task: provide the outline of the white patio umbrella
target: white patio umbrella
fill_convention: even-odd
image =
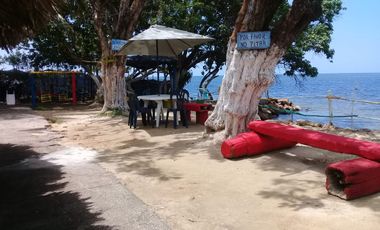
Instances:
[[[175,57],[183,51],[187,49],[204,43],[213,40],[213,38],[185,31],[167,27],[159,25],[152,25],[151,27],[128,40],[127,44],[122,47],[118,53],[120,55],[149,55],[153,56],[156,55],[170,57]]]
[[[213,40],[213,38],[185,31],[167,27],[159,25],[152,25],[151,27],[128,40],[128,41],[120,50],[116,55],[145,55],[156,56],[157,64],[157,80],[159,79],[158,64],[159,66],[158,56],[176,57],[183,51],[187,49],[207,42]]]

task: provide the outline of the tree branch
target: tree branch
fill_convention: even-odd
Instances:
[[[276,44],[280,48],[287,48],[296,38],[300,34],[301,34],[312,21],[317,19],[322,14],[322,10],[321,5],[322,0],[294,0],[291,8],[287,14],[283,18],[274,28],[272,34],[272,44]]]
[[[217,77],[217,73],[219,72],[219,67],[220,69],[221,65],[216,65],[214,69],[213,70],[208,72],[202,79],[199,85],[199,88],[207,88],[208,84],[215,78]]]
[[[103,26],[104,16],[102,13],[102,4],[100,0],[93,0],[89,2],[91,3],[93,10],[93,15],[95,27],[99,39],[102,52],[102,56],[109,56],[110,54],[110,50],[106,35],[103,29]]]
[[[189,69],[196,66],[196,64],[197,64],[207,59],[208,58],[212,57],[213,53],[211,52],[205,52],[200,55],[197,55],[195,59],[193,60],[191,60],[190,64],[188,66]]]
[[[230,45],[233,45],[235,42],[236,44],[237,33],[240,32],[243,25],[243,21],[246,15],[248,9],[248,5],[250,2],[250,0],[243,0],[243,2],[241,8],[235,21],[235,24],[234,29],[230,37]]]
[[[284,0],[255,0],[254,2],[252,15],[253,20],[251,19],[247,22],[247,26],[249,31],[259,31],[268,30],[270,24],[276,12],[283,1]]]
[[[151,74],[155,72],[155,69],[148,69],[150,70],[143,71],[139,71],[133,75],[128,78],[129,81],[131,82],[135,82],[143,79],[147,77]]]
[[[128,27],[126,32],[127,32],[126,36],[128,36],[128,38],[131,36],[137,24],[137,22],[144,7],[145,1],[146,0],[134,0],[131,5],[131,10],[132,14],[130,18],[129,19]]]
[[[119,6],[119,13],[117,19],[115,30],[115,32],[117,35],[121,35],[122,34],[122,30],[125,30],[125,24],[128,17],[129,19],[130,8],[129,10],[130,0],[121,0]]]
[[[115,36],[122,39],[128,39],[131,37],[139,18],[144,6],[145,0],[133,0],[131,3],[131,0],[121,0],[120,2],[119,9],[119,13],[116,25],[115,32]]]

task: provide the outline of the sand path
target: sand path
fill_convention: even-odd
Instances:
[[[328,229],[378,229],[380,225],[380,193],[348,202],[327,194],[324,186],[325,180],[324,170],[327,163],[351,157],[303,146],[254,157],[237,160],[226,160],[221,157],[219,146],[202,136],[203,126],[193,124],[187,129],[182,127],[176,130],[169,128],[146,128],[130,129],[127,125],[127,118],[111,118],[97,115],[96,111],[63,112],[54,115],[58,120],[53,125],[53,129],[65,136],[62,141],[68,144],[77,144],[87,148],[92,148],[101,153],[96,160],[101,166],[118,177],[127,187],[156,212],[159,216],[167,221],[172,229]],[[379,134],[346,132],[345,135],[375,140],[379,140]]]

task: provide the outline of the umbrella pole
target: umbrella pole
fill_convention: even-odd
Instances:
[[[158,92],[159,96],[161,93],[161,89],[159,81],[159,67],[158,52],[158,40],[156,40],[156,55],[157,71],[157,80],[159,89]]]

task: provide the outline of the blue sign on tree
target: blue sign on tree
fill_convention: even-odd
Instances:
[[[111,42],[112,51],[119,51],[127,42],[127,40],[117,39],[112,39]]]
[[[271,35],[270,31],[264,31],[260,32],[242,32],[238,33],[237,38],[237,49],[265,49],[270,47],[270,35]]]

